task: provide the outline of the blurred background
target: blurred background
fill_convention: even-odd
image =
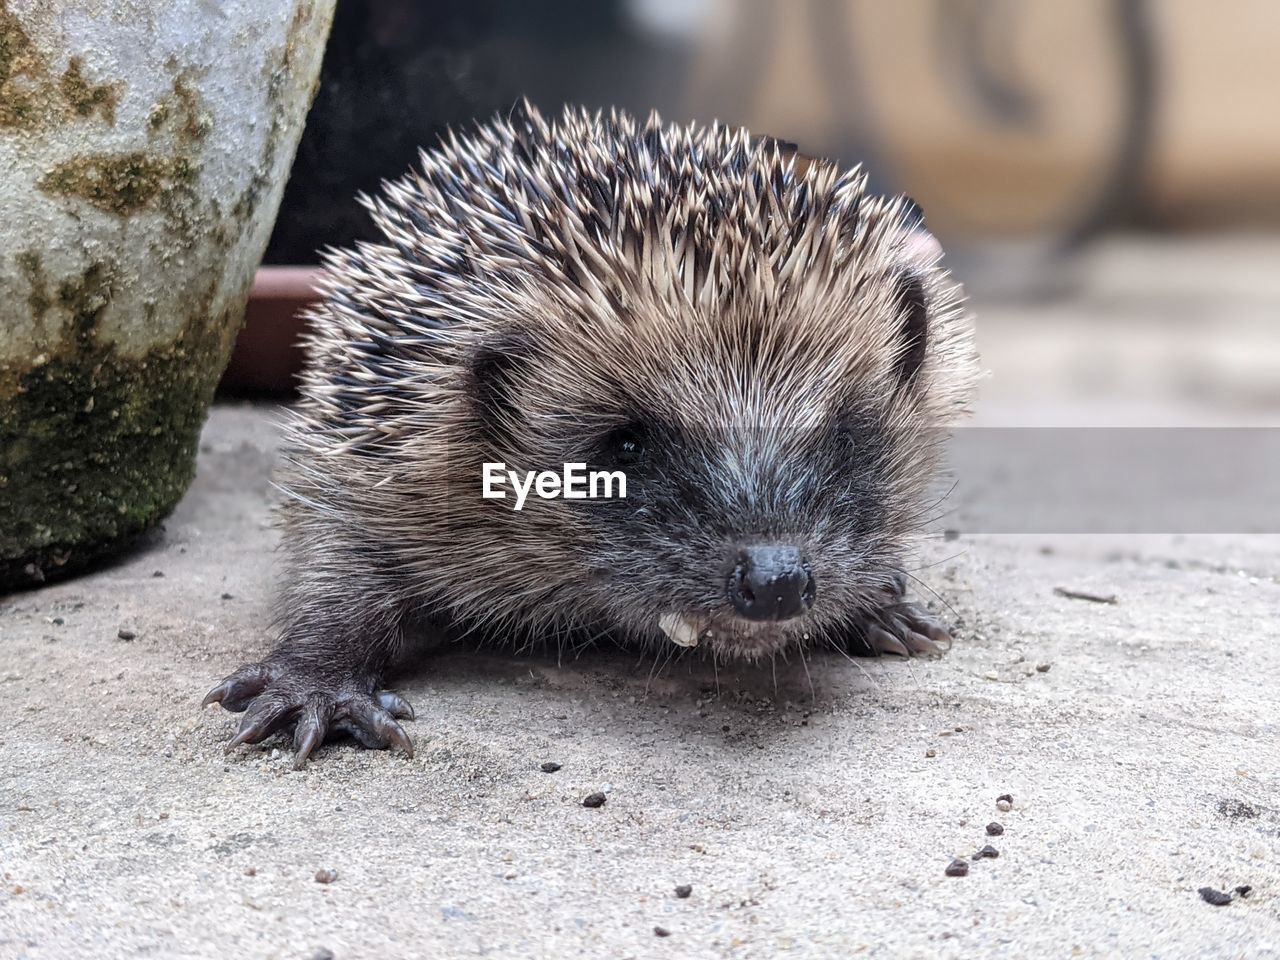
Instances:
[[[975,302],[989,377],[980,411],[999,422],[1269,423],[1280,400],[1280,128],[1274,104],[1280,88],[1280,6],[1268,0],[1076,0],[637,0],[502,2],[498,0],[344,0],[338,7],[318,90],[265,261],[271,265],[312,265],[317,248],[375,236],[354,195],[401,173],[448,128],[491,116],[525,94],[545,110],[571,102],[704,122],[716,119],[794,142],[806,153],[866,165],[878,189],[914,197]],[[263,311],[292,309],[293,288],[268,285],[260,291],[226,385],[249,393],[278,386],[281,323],[264,333]],[[245,369],[273,357],[271,371]]]

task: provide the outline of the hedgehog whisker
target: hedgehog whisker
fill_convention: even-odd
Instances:
[[[854,657],[832,636],[823,637],[833,650],[834,650],[855,666],[865,679],[878,689],[882,689],[879,683],[874,677],[858,659]]]
[[[926,591],[949,611],[953,617],[958,619],[962,616],[955,607],[931,586],[909,570],[903,569],[903,574],[919,587]],[[946,559],[919,569],[924,569],[946,562],[950,559],[956,559],[954,557]]]
[[[817,702],[816,693],[809,669],[808,660],[803,644],[797,647],[804,669],[810,692],[811,701],[815,706]]]

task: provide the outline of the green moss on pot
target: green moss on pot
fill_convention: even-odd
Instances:
[[[136,357],[125,355],[98,335],[99,318],[110,300],[117,272],[111,263],[94,263],[79,277],[63,283],[48,298],[48,309],[66,309],[71,319],[54,349],[35,358],[26,368],[0,364],[0,590],[38,583],[51,576],[72,572],[116,550],[158,522],[175,506],[192,479],[200,428],[235,333],[227,315],[210,316],[211,296],[195,304],[176,339]]]

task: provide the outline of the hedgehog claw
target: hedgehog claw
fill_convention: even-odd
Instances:
[[[238,670],[221,681],[206,694],[201,703],[202,709],[213,703],[221,703],[224,708],[232,712],[242,712],[248,707],[249,703],[266,689],[272,679],[272,670],[264,664],[250,664]]]
[[[413,744],[397,720],[414,718],[412,705],[390,689],[369,693],[370,685],[348,682],[337,685],[284,660],[246,666],[215,686],[204,698],[203,704],[217,703],[234,712],[245,712],[237,729],[225,748],[228,753],[244,743],[257,743],[280,731],[291,733],[295,767],[301,768],[317,747],[333,734],[346,732],[364,747],[384,749],[393,746],[412,758]]]
[[[415,719],[415,714],[411,705],[405,700],[393,691],[384,689],[377,692],[376,699],[381,707],[397,719],[407,719],[411,721]]]
[[[911,656],[911,650],[896,637],[880,626],[870,625],[867,632],[867,638],[873,650],[880,654],[892,654],[906,658]]]
[[[388,732],[392,745],[396,746],[408,759],[414,758],[414,748],[410,739],[398,722],[391,720]]]
[[[394,745],[409,757],[413,757],[413,747],[407,735],[391,713],[373,701],[361,699],[346,703],[335,726],[352,736],[365,747],[381,749]]]
[[[932,639],[908,628],[901,636],[904,643],[913,655],[922,655],[941,656],[946,652],[944,647]]]
[[[226,747],[228,753],[240,744],[248,742],[255,743],[260,742],[283,727],[294,722],[299,708],[290,697],[278,693],[269,692],[256,698],[246,710],[236,733]]]
[[[295,769],[301,769],[314,749],[323,742],[333,717],[335,707],[331,699],[321,694],[313,694],[308,697],[295,727],[293,740]]]
[[[230,691],[231,687],[231,681],[225,680],[220,682],[207,693],[201,702],[200,707],[204,708],[214,703],[220,703],[226,698]]]
[[[899,595],[892,602],[868,615],[858,629],[863,649],[873,654],[889,654],[903,657],[922,656],[940,656],[950,649],[952,641],[951,633],[925,609],[916,603],[906,601]]]
[[[325,733],[325,729],[313,721],[300,721],[295,728],[293,741],[294,751],[294,757],[293,764],[295,769],[302,769],[305,765],[313,750],[322,743]]]

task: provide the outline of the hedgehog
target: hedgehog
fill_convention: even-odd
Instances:
[[[298,765],[329,737],[347,734],[365,747],[413,749],[400,721],[414,717],[409,703],[383,685],[415,641],[587,642],[603,638],[653,648],[674,643],[723,660],[765,661],[796,648],[908,654],[936,653],[950,644],[949,629],[907,594],[907,556],[930,510],[924,501],[947,426],[966,410],[976,369],[971,322],[959,287],[940,266],[940,250],[903,198],[874,195],[861,168],[802,162],[784,144],[727,125],[680,125],[571,108],[552,121],[526,103],[422,153],[419,167],[362,199],[383,239],[325,251],[319,304],[311,310],[299,401],[288,419],[279,471],[282,566],[273,652],[225,677],[204,699],[244,715],[227,748],[290,731]],[[485,464],[538,474],[576,464],[624,476],[626,496],[513,500],[485,495]]]

